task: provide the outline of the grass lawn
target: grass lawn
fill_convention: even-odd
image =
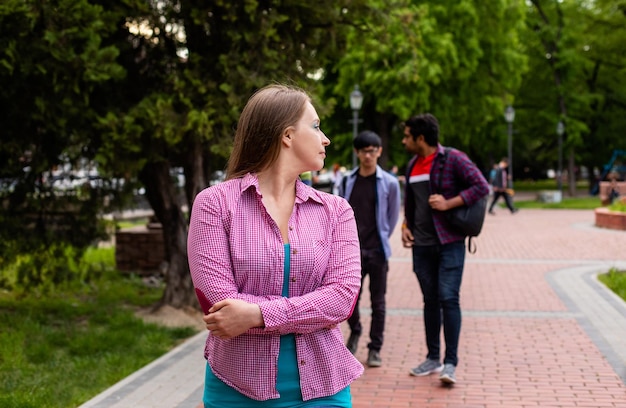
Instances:
[[[615,269],[611,269],[608,273],[599,275],[598,279],[619,296],[626,302],[626,271],[619,271]]]
[[[116,223],[116,228],[122,229],[129,228],[137,226],[146,226],[149,220],[148,218],[136,218],[138,219],[128,220],[118,220]]]
[[[515,190],[520,191],[528,191],[551,190],[557,190],[558,186],[556,180],[552,179],[544,179],[542,180],[515,180],[514,184]],[[585,180],[576,182],[576,187],[577,191],[589,191],[589,183]],[[564,183],[562,187],[564,192],[568,190],[568,184]]]
[[[0,333],[0,407],[68,407],[77,406],[165,353],[196,332],[191,328],[168,328],[146,323],[134,315],[134,310],[154,304],[161,297],[162,288],[148,287],[137,277],[126,277],[111,269],[101,278],[87,285],[59,291],[52,295],[33,293],[18,294],[0,291],[0,319],[2,326]],[[113,266],[114,248],[94,250],[100,258],[104,257]]]
[[[591,210],[600,207],[600,199],[596,196],[582,196],[578,197],[563,197],[561,203],[544,203],[536,200],[520,201],[515,200],[515,206],[519,208],[531,208],[554,209],[587,209]]]

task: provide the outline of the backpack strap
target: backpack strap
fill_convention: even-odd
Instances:
[[[438,192],[441,194],[442,189],[442,185],[443,175],[445,163],[447,159],[450,148],[445,146],[444,150],[444,154],[439,164],[439,177],[437,185]],[[476,244],[472,240],[473,236],[468,236],[467,239],[468,239],[467,244],[467,249],[470,254],[474,254],[476,251]]]
[[[440,160],[439,165],[439,175],[438,179],[437,192],[441,194],[442,190],[442,185],[443,175],[445,164],[447,160],[449,149],[448,147],[445,147],[444,150],[443,158]]]
[[[470,236],[466,238],[468,238],[467,247],[468,253],[473,254],[475,254],[477,249],[476,244],[472,245],[472,236]]]

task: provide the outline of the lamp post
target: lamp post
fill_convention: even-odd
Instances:
[[[515,117],[515,110],[510,104],[506,109],[504,114],[505,120],[508,126],[507,132],[508,138],[508,173],[510,180],[509,186],[513,189],[513,153],[512,149],[513,143],[513,132],[512,127]]]
[[[354,89],[350,95],[350,105],[353,112],[353,117],[352,121],[353,125],[353,142],[358,133],[359,111],[361,109],[363,101],[363,95],[359,90],[359,86],[356,84]],[[356,154],[352,145],[352,169],[356,168],[357,164]]]
[[[558,160],[557,181],[558,191],[562,194],[562,159],[563,161],[562,152],[562,148],[563,140],[562,138],[565,131],[565,127],[564,122],[560,120],[557,125],[556,130],[558,137]]]

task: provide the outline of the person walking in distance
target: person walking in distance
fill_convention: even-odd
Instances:
[[[390,238],[398,221],[401,203],[399,182],[395,176],[383,170],[377,163],[382,151],[381,138],[374,131],[362,131],[354,140],[353,145],[360,165],[345,177],[339,188],[339,195],[347,199],[354,210],[358,232],[361,251],[361,285],[366,276],[369,276],[369,288],[372,311],[367,363],[371,367],[379,367],[382,363],[380,353],[383,343],[386,306],[385,298],[387,285],[388,261],[391,254]],[[355,355],[362,330],[358,301],[348,321],[351,332],[347,344],[348,349]]]
[[[509,187],[509,178],[507,170],[508,168],[508,159],[503,157],[499,163],[492,181],[493,193],[493,197],[488,211],[490,215],[495,215],[493,208],[500,197],[504,197],[505,203],[512,214],[516,213],[518,210],[513,205],[511,195],[511,191]]]
[[[330,177],[332,188],[332,193],[336,195],[340,194],[339,193],[339,187],[341,183],[343,178],[343,174],[339,163],[334,163],[332,166],[331,173],[331,177]]]
[[[439,142],[439,123],[433,115],[426,113],[410,117],[404,124],[404,137],[402,141],[407,151],[415,155],[407,166],[405,190],[405,220],[402,226],[402,242],[405,247],[413,249],[413,267],[423,295],[425,332],[427,351],[426,360],[409,371],[412,376],[424,376],[434,373],[440,373],[440,381],[446,384],[453,384],[457,382],[455,372],[458,361],[457,353],[461,326],[460,291],[465,259],[465,235],[456,231],[447,221],[445,212],[461,205],[471,205],[487,195],[489,191],[487,182],[481,172],[465,153],[453,148],[444,148]],[[440,335],[442,324],[445,342],[445,353],[442,365],[440,350]]]

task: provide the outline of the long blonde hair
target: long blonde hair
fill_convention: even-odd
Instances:
[[[282,136],[285,129],[290,126],[295,126],[304,113],[305,105],[311,100],[309,95],[303,90],[297,87],[278,84],[272,84],[258,90],[249,99],[240,116],[235,135],[233,149],[227,165],[227,179],[239,178],[250,172],[260,172],[273,164],[277,159],[280,153]]]

